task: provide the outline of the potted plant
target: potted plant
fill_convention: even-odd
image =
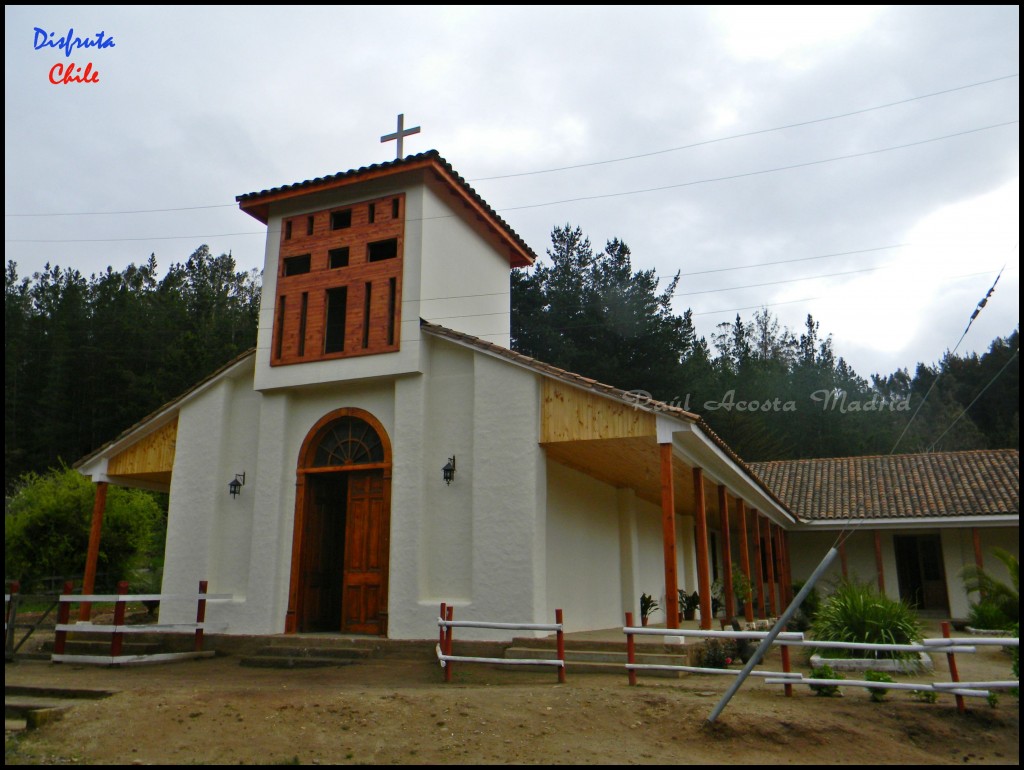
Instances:
[[[658,602],[648,593],[642,593],[640,600],[640,613],[642,625],[647,627],[649,618],[652,613],[660,609]]]
[[[684,620],[693,620],[695,617],[695,613],[699,606],[700,602],[699,594],[696,591],[690,594],[681,589],[679,591],[679,608]]]
[[[745,609],[745,604],[751,600],[753,595],[752,585],[743,572],[738,567],[734,567],[732,575],[733,592],[737,603],[737,613],[742,614]]]

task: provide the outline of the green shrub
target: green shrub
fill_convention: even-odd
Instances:
[[[922,639],[920,623],[914,611],[906,603],[888,598],[869,585],[844,580],[819,610],[811,628],[812,637],[817,640],[883,644],[916,644]],[[867,650],[846,650],[824,649],[819,652],[825,657],[880,658],[911,658],[915,653],[878,652]]]
[[[914,690],[910,692],[914,699],[921,702],[933,704],[938,701],[938,694],[933,690]]]
[[[888,673],[869,670],[865,674],[865,680],[872,682],[883,682],[892,683],[896,681]],[[869,688],[869,693],[870,697],[873,702],[883,702],[885,697],[889,691],[888,689],[876,688]]]
[[[969,621],[970,626],[976,629],[995,630],[1005,630],[1013,626],[1013,621],[1006,614],[1002,606],[987,599],[983,599],[979,602],[970,604]]]
[[[33,590],[42,578],[54,576],[76,577],[83,575],[88,545],[95,489],[95,485],[76,471],[64,467],[43,475],[29,474],[21,479],[5,513],[5,571],[7,577],[20,580],[25,591]],[[151,554],[159,547],[165,518],[152,493],[110,486],[108,492],[103,522],[97,572],[106,575],[106,589],[112,588],[118,580],[131,579],[139,554]]]
[[[816,667],[811,670],[811,678],[816,679],[829,679],[840,680],[844,679],[843,675],[834,671],[830,666],[825,665]],[[810,687],[818,697],[833,697],[841,695],[840,686],[832,685],[824,685],[812,684]]]
[[[821,605],[821,599],[816,587],[811,589],[787,626],[787,630],[801,632],[809,631],[816,617]],[[793,590],[794,596],[802,589],[804,582],[798,581],[793,583]]]
[[[726,669],[735,657],[730,645],[714,638],[709,638],[695,651],[695,659],[698,666],[706,668],[715,668]]]
[[[1010,582],[1004,582],[996,578],[990,572],[973,565],[964,567],[961,574],[967,594],[978,593],[982,604],[987,603],[998,606],[1007,620],[1002,624],[990,628],[1006,628],[1019,621],[1019,560],[1005,549],[993,548],[992,554],[1003,563],[1010,578]]]

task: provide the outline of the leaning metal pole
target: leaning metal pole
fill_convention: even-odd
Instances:
[[[733,696],[739,689],[754,667],[760,662],[771,645],[781,631],[790,620],[802,602],[838,554],[838,550],[833,546],[829,551],[771,630],[762,641],[751,658],[705,721],[704,726],[712,725]]]

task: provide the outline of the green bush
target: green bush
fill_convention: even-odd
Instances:
[[[920,702],[935,704],[938,700],[938,694],[933,690],[914,690],[910,692],[914,699]]]
[[[90,531],[95,487],[89,480],[74,470],[64,467],[43,475],[29,474],[21,479],[5,513],[5,577],[21,581],[24,591],[36,590],[41,578],[54,576],[77,577],[83,575]],[[130,579],[141,555],[154,553],[161,541],[165,518],[152,493],[110,486],[108,492],[103,522],[97,572],[106,576],[105,586],[108,590],[119,580]]]
[[[696,665],[706,668],[714,668],[725,669],[736,658],[730,644],[723,642],[718,639],[709,638],[695,652]]]
[[[821,600],[818,590],[815,586],[809,592],[787,626],[787,630],[801,632],[809,631],[820,608]],[[804,581],[796,581],[792,585],[794,596],[798,594],[804,585]]]
[[[883,644],[916,644],[922,639],[921,626],[915,612],[906,603],[888,598],[869,585],[844,580],[819,610],[811,628],[812,637],[817,640]],[[874,658],[911,658],[915,653],[877,652],[866,650],[848,650],[824,649],[819,652],[825,657]]]
[[[1013,622],[1006,614],[1003,607],[998,604],[987,599],[983,599],[979,602],[970,604],[969,619],[970,626],[976,629],[999,630],[1009,629],[1013,626]]]
[[[843,675],[834,671],[830,666],[824,665],[816,667],[811,670],[810,678],[817,679],[825,679],[844,680]],[[820,697],[834,697],[842,694],[838,685],[820,685],[814,684],[809,687]]]
[[[865,674],[865,680],[872,682],[881,682],[892,683],[896,681],[888,673],[869,670]],[[889,691],[888,689],[878,688],[869,688],[869,693],[870,697],[873,702],[883,702],[885,697]]]
[[[979,605],[989,605],[998,609],[1003,617],[1003,621],[997,625],[988,625],[983,628],[1001,629],[1008,628],[1019,621],[1019,560],[1005,549],[994,548],[991,553],[1003,563],[1011,580],[1007,583],[999,580],[990,572],[972,565],[963,568],[961,574],[967,594],[979,593]],[[986,612],[990,611],[987,607]]]

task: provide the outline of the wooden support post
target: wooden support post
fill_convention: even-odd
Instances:
[[[763,580],[764,574],[762,555],[760,529],[760,515],[756,508],[753,512],[754,545],[755,557],[756,589],[758,605],[758,616],[763,619],[766,618],[766,605],[764,591],[764,584]]]
[[[720,525],[722,532],[723,578],[725,613],[726,619],[731,619],[734,615],[735,608],[732,577],[732,561],[728,503],[725,485],[718,485],[718,499],[720,514]]]
[[[204,636],[204,629],[202,626],[205,622],[206,604],[206,600],[205,596],[208,592],[208,581],[203,580],[199,582],[199,594],[197,604],[197,610],[196,623],[200,626],[196,629],[195,634],[194,651],[201,652],[203,648]]]
[[[845,544],[845,537],[840,541],[839,550],[841,566],[841,572],[843,580],[848,580],[848,568]]]
[[[783,557],[785,582],[786,598],[785,605],[792,603],[794,596],[792,585],[792,577],[790,555],[788,544],[788,533],[780,527],[779,529],[781,546]]]
[[[562,609],[556,609],[555,614],[556,622],[559,626],[556,638],[556,645],[557,657],[562,662],[562,666],[558,667],[558,682],[563,685],[566,681],[565,660],[565,645],[563,625],[563,613]]]
[[[666,628],[679,629],[677,554],[676,538],[673,463],[672,443],[661,443],[660,448],[663,539],[665,582],[665,598]]]
[[[627,662],[630,664],[635,664],[635,641],[633,633],[627,633]],[[627,668],[628,680],[628,684],[634,687],[637,683],[637,675],[635,669]],[[627,628],[633,627],[633,612],[627,612],[625,616],[626,620],[625,624]]]
[[[880,593],[884,595],[885,591],[884,566],[882,556],[881,534],[879,530],[874,530],[874,544],[876,564],[878,587]]]
[[[694,500],[697,544],[697,560],[699,603],[699,607],[701,615],[700,626],[701,630],[710,630],[712,626],[712,609],[710,571],[708,553],[708,540],[703,475],[703,470],[696,466],[693,470]]]
[[[959,682],[960,680],[954,653],[947,653],[946,656],[952,682]],[[958,712],[962,714],[965,712],[966,708],[964,696],[959,694],[955,696]],[[950,621],[942,621],[941,626],[944,638],[950,638]]]
[[[70,621],[71,599],[65,600],[62,598],[59,603],[57,622],[58,625],[67,625]],[[63,655],[66,647],[67,631],[59,630],[55,632],[54,651],[54,655]],[[63,587],[62,596],[66,595],[69,596],[73,593],[73,583],[70,581],[66,581]]]
[[[115,629],[124,626],[126,609],[126,601],[119,598],[115,603],[113,623]],[[122,654],[123,642],[124,633],[116,630],[112,633],[111,642],[111,656],[116,658]],[[128,591],[128,585],[127,581],[119,581],[117,585],[116,591],[119,596],[127,595]]]
[[[450,625],[445,628],[445,643],[443,647],[444,654],[449,656],[452,655],[453,643],[453,629]],[[446,662],[444,678],[445,683],[450,683],[452,679],[452,661]],[[450,606],[446,608],[446,621],[453,621],[453,607]]]
[[[95,590],[95,583],[102,527],[102,522],[105,510],[108,482],[97,482],[95,492],[89,540],[82,589],[82,594],[93,594]],[[91,603],[83,602],[79,608],[79,621],[89,621],[91,613]]]
[[[772,523],[769,519],[765,518],[766,529],[765,534],[766,560],[768,579],[767,593],[770,617],[777,617],[775,566],[774,552],[772,540]]]
[[[753,583],[751,576],[747,529],[745,500],[739,499],[737,503],[739,515],[739,520],[741,563],[741,568],[752,591]],[[754,621],[754,599],[752,594],[744,599],[744,618],[749,622]]]

